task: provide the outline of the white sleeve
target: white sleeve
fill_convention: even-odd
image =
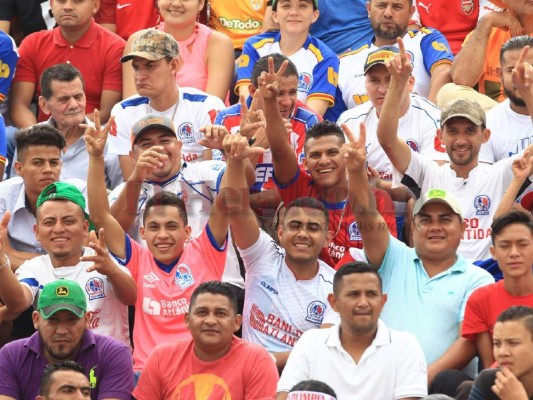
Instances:
[[[396,337],[397,343],[395,355],[396,380],[395,389],[395,399],[408,398],[417,398],[427,396],[427,367],[424,354],[420,345],[414,336],[408,333],[402,332],[390,332]]]
[[[267,233],[260,229],[260,233],[257,241],[251,246],[246,249],[242,249],[238,248],[240,254],[246,271],[252,271],[257,269],[261,269],[261,267],[266,267],[270,269],[273,261],[278,259],[277,255],[282,254],[282,250]]]
[[[110,115],[116,116],[112,126],[109,137],[108,150],[110,154],[124,155],[128,155],[131,148],[131,134],[130,130],[132,121],[127,122],[126,110],[121,107],[120,103],[117,103],[113,108]]]
[[[489,141],[481,145],[479,153],[479,162],[485,163],[492,164],[495,162],[495,156],[494,151],[493,142],[489,137]]]
[[[312,336],[312,332],[309,331],[304,333],[294,346],[288,358],[286,365],[283,370],[282,374],[278,383],[278,392],[288,392],[296,384],[304,380],[310,379],[310,360],[309,356],[313,354],[312,350],[314,345]]]
[[[21,285],[28,288],[32,295],[34,301],[39,291],[39,287],[42,283],[39,282],[39,278],[35,272],[35,263],[30,261],[34,261],[39,258],[25,261],[16,271],[16,276]],[[40,266],[44,268],[44,264]]]

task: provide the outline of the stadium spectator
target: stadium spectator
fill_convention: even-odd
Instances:
[[[91,390],[89,381],[85,374],[83,366],[73,361],[66,360],[55,364],[51,364],[46,367],[40,381],[40,393],[35,400],[52,400],[59,397],[64,400],[89,399]]]

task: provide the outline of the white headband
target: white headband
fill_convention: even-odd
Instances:
[[[336,400],[336,398],[328,394],[310,391],[294,391],[289,393],[287,400]]]

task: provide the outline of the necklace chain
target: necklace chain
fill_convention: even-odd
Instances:
[[[175,104],[173,111],[172,116],[170,120],[174,123],[174,119],[176,114],[179,102],[179,97],[178,95],[178,99]],[[153,109],[149,101],[148,103],[149,111],[150,113],[154,113],[156,110]]]
[[[342,222],[344,217],[348,202],[348,198],[347,196],[343,202],[345,202],[344,203],[338,225],[334,234],[331,239],[335,238],[339,232],[342,225]]]

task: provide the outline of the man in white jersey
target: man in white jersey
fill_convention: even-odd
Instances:
[[[110,195],[111,213],[125,231],[137,242],[142,242],[140,228],[143,224],[143,218],[146,202],[160,191],[167,191],[176,194],[185,202],[191,234],[195,237],[201,234],[208,220],[215,195],[218,193],[222,177],[225,171],[225,162],[210,160],[192,163],[182,162],[182,143],[176,136],[174,125],[170,119],[154,114],[149,114],[137,121],[132,128],[134,139],[130,146],[130,151],[134,164],[134,169],[127,181],[117,187]],[[244,281],[241,275],[238,260],[233,247],[229,245],[223,280],[237,288],[237,293],[242,301]],[[159,163],[164,164],[159,169]]]
[[[328,120],[330,116],[337,118],[341,112],[368,101],[368,96],[365,89],[365,81],[363,73],[363,66],[369,52],[383,46],[395,46],[397,37],[403,38],[414,66],[413,73],[416,79],[413,91],[423,97],[435,102],[437,93],[442,86],[451,81],[450,71],[453,58],[447,39],[435,28],[422,28],[417,31],[407,31],[410,17],[415,10],[411,0],[370,0],[367,4],[368,13],[374,33],[373,39],[360,48],[340,56],[339,75],[338,85],[334,108],[325,116]]]
[[[267,233],[259,229],[257,220],[246,199],[244,201],[245,211],[232,216],[231,227],[234,240],[239,249],[246,271],[246,283],[243,326],[243,338],[253,343],[260,344],[275,356],[277,365],[280,369],[284,367],[288,356],[295,343],[306,330],[321,327],[324,323],[334,323],[338,320],[333,313],[327,299],[333,288],[334,270],[318,258],[322,248],[326,245],[331,236],[328,225],[328,212],[319,200],[309,197],[301,197],[288,204],[284,212],[284,221],[278,227],[279,247]]]
[[[5,305],[4,314],[12,317],[34,304],[45,284],[61,279],[67,279],[75,281],[84,289],[87,300],[87,312],[89,316],[89,326],[94,332],[112,337],[129,344],[127,305],[135,305],[137,289],[131,275],[127,269],[116,264],[110,257],[104,245],[103,230],[100,231],[100,239],[96,239],[95,231],[91,232],[89,248],[82,246],[89,233],[89,225],[88,216],[85,212],[85,199],[79,190],[73,185],[62,182],[56,182],[45,188],[37,200],[36,223],[34,229],[35,235],[47,253],[27,261],[16,270],[16,279],[9,278],[0,280],[0,294]],[[9,271],[9,260],[2,249],[0,255],[4,267]],[[9,221],[9,213],[5,213],[2,222],[2,232]]]
[[[387,61],[387,66],[392,75],[391,83],[382,110],[382,116],[378,125],[378,137],[381,145],[398,173],[398,180],[409,187],[424,193],[433,188],[441,188],[449,191],[457,197],[462,207],[466,227],[458,251],[463,257],[472,260],[482,260],[490,258],[490,227],[494,213],[513,177],[511,166],[512,158],[503,160],[491,166],[478,162],[480,145],[488,140],[490,132],[486,127],[485,113],[479,104],[468,100],[459,99],[448,105],[441,115],[441,128],[437,133],[439,139],[445,146],[451,163],[442,166],[419,154],[412,151],[397,135],[400,106],[398,100],[407,88],[407,84],[412,68],[402,42],[399,38],[400,54]]]
[[[193,88],[181,88],[177,86],[175,78],[180,66],[178,44],[171,35],[159,30],[150,29],[138,37],[132,45],[132,52],[122,58],[121,62],[132,60],[132,64],[136,87],[138,94],[130,97],[115,105],[111,112],[115,119],[110,134],[109,152],[120,156],[120,163],[125,180],[129,177],[133,169],[133,162],[129,156],[129,152],[131,148],[131,129],[133,124],[144,115],[153,114],[170,119],[176,127],[176,134],[183,144],[182,155],[183,161],[190,162],[211,158],[211,151],[197,143],[203,137],[199,130],[202,126],[210,124],[214,121],[217,111],[225,107],[220,99]]]
[[[501,66],[499,72],[503,90],[507,98],[487,112],[487,127],[492,133],[488,141],[481,146],[479,158],[481,162],[492,163],[522,152],[526,148],[533,143],[533,126],[530,114],[523,98],[512,82],[512,71],[516,64],[522,49],[526,46],[533,47],[533,37],[524,35],[509,39],[500,49],[500,62]],[[528,51],[526,58],[526,62],[533,63],[533,51]]]

